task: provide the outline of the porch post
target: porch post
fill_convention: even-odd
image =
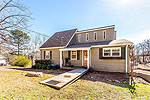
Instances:
[[[82,67],[83,65],[83,49],[82,51]]]
[[[128,64],[127,66],[128,62],[127,60],[128,60],[127,56],[128,58],[128,45],[126,45],[126,54],[125,52],[126,56],[125,58],[126,58],[125,64],[126,62],[125,67],[125,74],[127,74],[127,70]]]
[[[89,48],[87,51],[87,67],[89,70]]]
[[[60,67],[62,67],[62,50],[60,50]]]

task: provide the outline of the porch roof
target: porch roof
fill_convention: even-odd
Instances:
[[[71,45],[65,48],[88,48],[92,46],[101,45],[109,45],[109,43],[113,40],[108,40],[110,41],[105,41],[95,42],[81,43],[76,44],[72,45]]]

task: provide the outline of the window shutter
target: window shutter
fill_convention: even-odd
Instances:
[[[77,50],[77,60],[80,60],[80,50]]]
[[[46,50],[45,52],[44,50],[44,60],[45,58]]]
[[[125,52],[125,47],[121,47],[121,59],[125,59],[125,54],[126,50]]]
[[[103,48],[99,48],[99,59],[102,59],[103,57]]]
[[[50,59],[52,59],[52,51],[50,51]]]
[[[72,52],[68,51],[68,58],[70,61],[70,53]]]
[[[41,56],[40,54],[41,57],[41,61],[42,59],[42,52],[41,50]]]

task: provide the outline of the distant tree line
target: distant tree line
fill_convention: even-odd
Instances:
[[[147,64],[145,63],[150,63],[150,39],[145,39],[144,41],[136,45],[135,45],[134,49],[135,47],[135,58],[137,62]]]

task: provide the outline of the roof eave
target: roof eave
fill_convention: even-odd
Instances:
[[[63,47],[50,47],[44,48],[40,48],[40,50],[51,49],[58,49],[65,48],[65,46],[61,46]]]

